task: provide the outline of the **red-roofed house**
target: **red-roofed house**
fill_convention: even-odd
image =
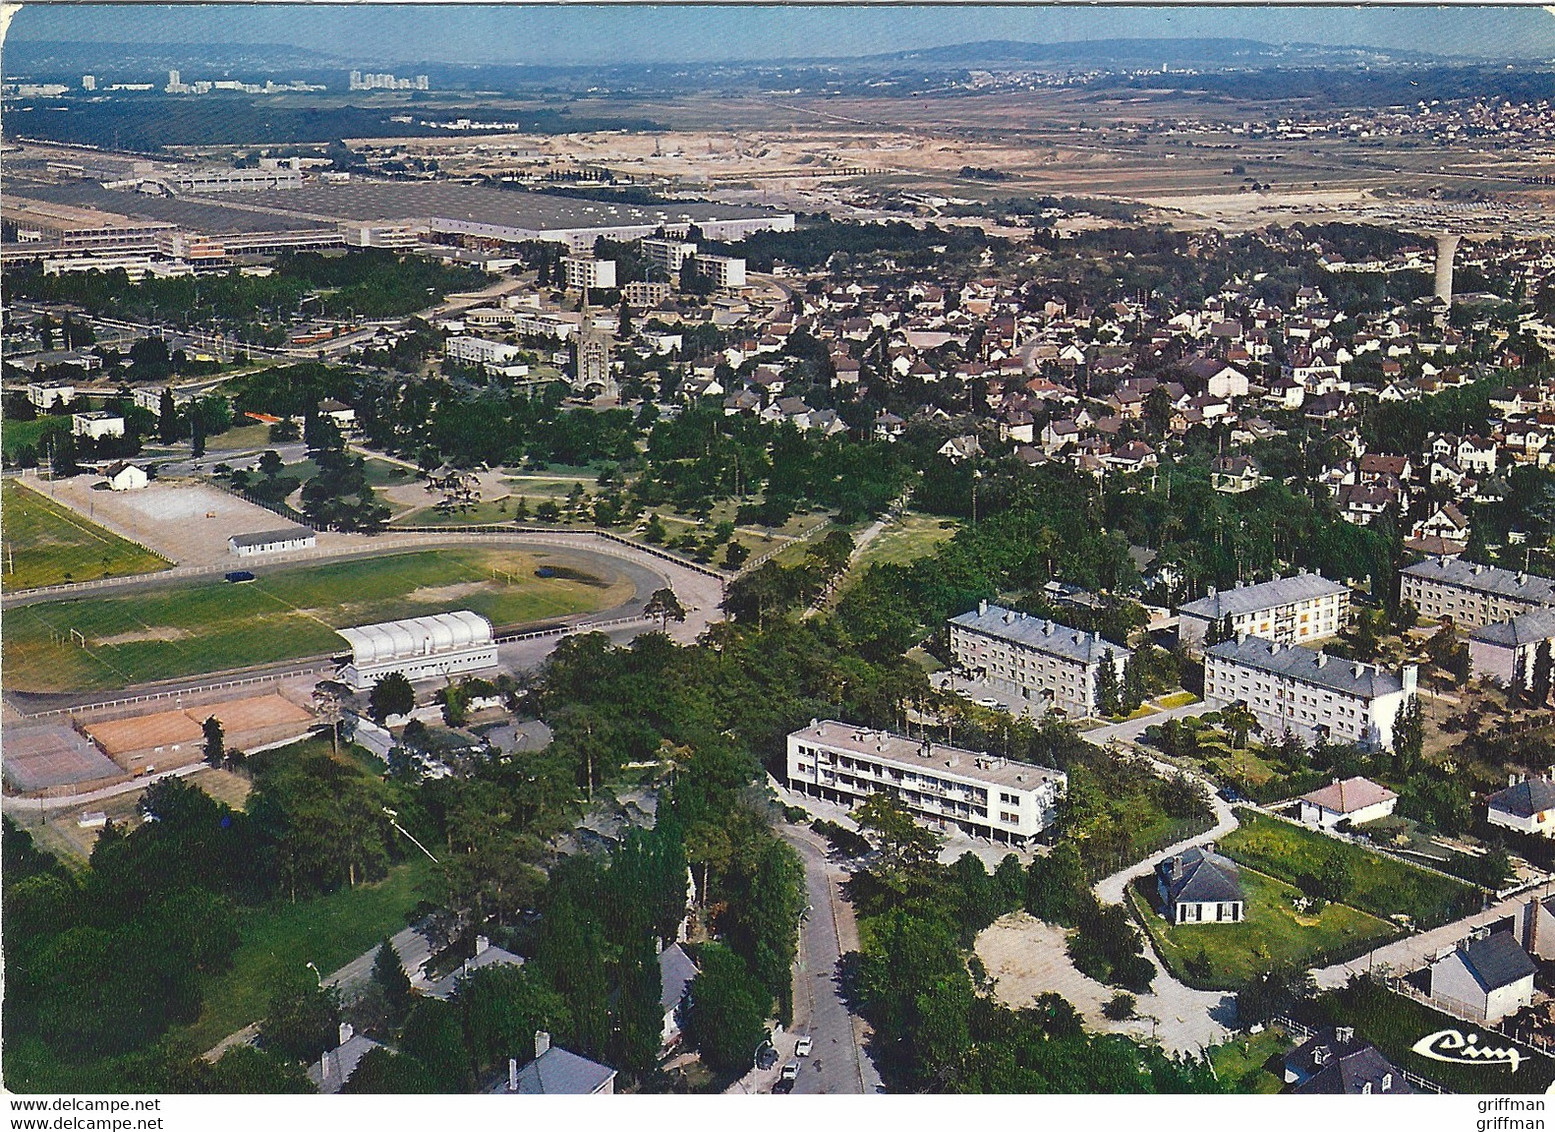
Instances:
[[[1397,802],[1397,795],[1392,791],[1363,777],[1353,777],[1342,781],[1336,780],[1329,785],[1300,797],[1299,815],[1301,823],[1318,828],[1331,829],[1342,821],[1348,821],[1351,827],[1391,815]]]

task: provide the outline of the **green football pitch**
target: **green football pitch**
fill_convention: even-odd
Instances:
[[[520,551],[463,549],[414,552],[276,571],[244,585],[207,580],[121,596],[67,600],[20,607],[5,613],[3,655],[7,686],[21,691],[97,691],[145,682],[270,663],[346,650],[335,628],[459,609],[471,609],[503,627],[607,608],[630,599],[634,587],[624,576],[595,577],[564,554],[547,552],[542,559],[564,576],[536,577],[541,557]]]
[[[147,549],[122,538],[32,490],[8,480],[0,485],[0,529],[3,533],[3,551],[0,555],[0,577],[7,592],[57,584],[147,573],[169,568],[170,563]]]

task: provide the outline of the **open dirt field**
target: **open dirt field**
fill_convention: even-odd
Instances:
[[[209,565],[235,562],[226,542],[231,535],[279,529],[289,524],[279,515],[206,485],[156,481],[139,491],[113,492],[93,490],[94,477],[79,476],[44,485],[44,489],[58,502],[125,537],[138,541],[180,565]],[[325,546],[332,537],[326,533],[318,539]]]
[[[203,721],[213,716],[222,724],[225,744],[233,749],[292,737],[305,731],[313,713],[276,693],[221,702],[85,723],[82,728],[118,765],[138,771],[148,762],[164,769],[203,757]]]

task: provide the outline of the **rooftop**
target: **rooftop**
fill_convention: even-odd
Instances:
[[[1336,782],[1301,796],[1300,800],[1340,814],[1348,814],[1397,797],[1394,792],[1364,777],[1358,776]]]
[[[1118,663],[1126,663],[1132,652],[1125,647],[1106,641],[1097,634],[1089,634],[1052,621],[984,602],[977,609],[950,619],[950,624],[1021,645],[1040,652],[1084,664],[1098,663],[1110,653]]]
[[[927,768],[931,766],[948,769],[961,777],[1001,787],[1030,790],[1045,782],[1068,780],[1063,772],[1038,765],[1010,760],[984,753],[831,720],[813,721],[809,726],[791,733],[790,738],[821,744],[829,748],[887,761],[906,766]]]
[[[1456,948],[1469,971],[1486,991],[1492,991],[1512,984],[1535,973],[1535,964],[1509,931],[1499,931],[1479,937],[1471,937]]]
[[[272,530],[231,535],[229,540],[236,546],[243,547],[265,545],[278,542],[310,538],[315,536],[315,532],[310,528],[302,526],[296,526]]]
[[[514,1091],[522,1095],[587,1095],[599,1092],[616,1074],[615,1070],[559,1047],[553,1046],[517,1071],[517,1090],[510,1090],[508,1080],[504,1078],[492,1091],[499,1094]]]
[[[1543,605],[1555,605],[1555,580],[1539,576],[1471,562],[1463,559],[1443,560],[1429,559],[1403,569],[1402,574],[1481,592]]]
[[[244,194],[244,204],[303,220],[389,221],[438,218],[530,230],[590,228],[692,223],[780,216],[766,209],[706,202],[669,202],[653,205],[638,205],[549,194],[437,182],[384,182],[354,181],[348,184],[258,191]]]
[[[1244,635],[1241,639],[1225,641],[1206,649],[1206,655],[1328,689],[1369,699],[1403,691],[1403,682],[1400,677],[1386,672],[1374,665],[1330,657],[1326,653],[1293,646],[1285,646],[1257,637]]]
[[[1239,586],[1227,591],[1211,590],[1206,597],[1181,606],[1179,612],[1198,617],[1217,620],[1229,615],[1240,615],[1345,592],[1347,587],[1315,573],[1302,572],[1290,577],[1277,577],[1269,581],[1249,586]]]
[[[1471,640],[1508,647],[1518,647],[1555,638],[1555,609],[1536,609],[1505,621],[1497,622],[1480,627],[1470,634]]]
[[[1511,785],[1491,795],[1487,800],[1489,808],[1523,818],[1531,818],[1534,814],[1555,809],[1555,782],[1543,777],[1527,779]]]

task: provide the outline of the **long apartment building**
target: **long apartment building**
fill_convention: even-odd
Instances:
[[[1347,586],[1303,570],[1294,575],[1224,591],[1210,589],[1206,597],[1179,607],[1179,641],[1188,648],[1201,648],[1212,626],[1223,625],[1229,616],[1232,634],[1245,633],[1286,645],[1333,636],[1344,627],[1349,614],[1350,594]]]
[[[1412,602],[1426,618],[1440,619],[1450,617],[1459,626],[1476,627],[1507,620],[1536,609],[1555,608],[1555,580],[1457,559],[1428,559],[1401,570],[1400,599]]]
[[[812,720],[809,726],[787,736],[787,785],[792,789],[851,806],[880,791],[890,791],[923,823],[944,833],[953,831],[1018,845],[1042,832],[1055,821],[1057,804],[1067,791],[1067,777],[1062,771],[842,722]]]
[[[1059,710],[1071,716],[1082,717],[1094,714],[1097,677],[1103,662],[1113,663],[1119,679],[1132,651],[1103,639],[1100,634],[1084,632],[983,601],[976,609],[948,621],[951,647],[956,663],[975,679],[1036,706]]]
[[[1205,653],[1204,703],[1213,711],[1241,703],[1257,718],[1266,735],[1277,737],[1288,729],[1309,743],[1321,737],[1374,749],[1391,748],[1394,722],[1402,705],[1416,693],[1418,668],[1408,665],[1396,676],[1375,665],[1328,656],[1323,652],[1244,635],[1212,646]]]

